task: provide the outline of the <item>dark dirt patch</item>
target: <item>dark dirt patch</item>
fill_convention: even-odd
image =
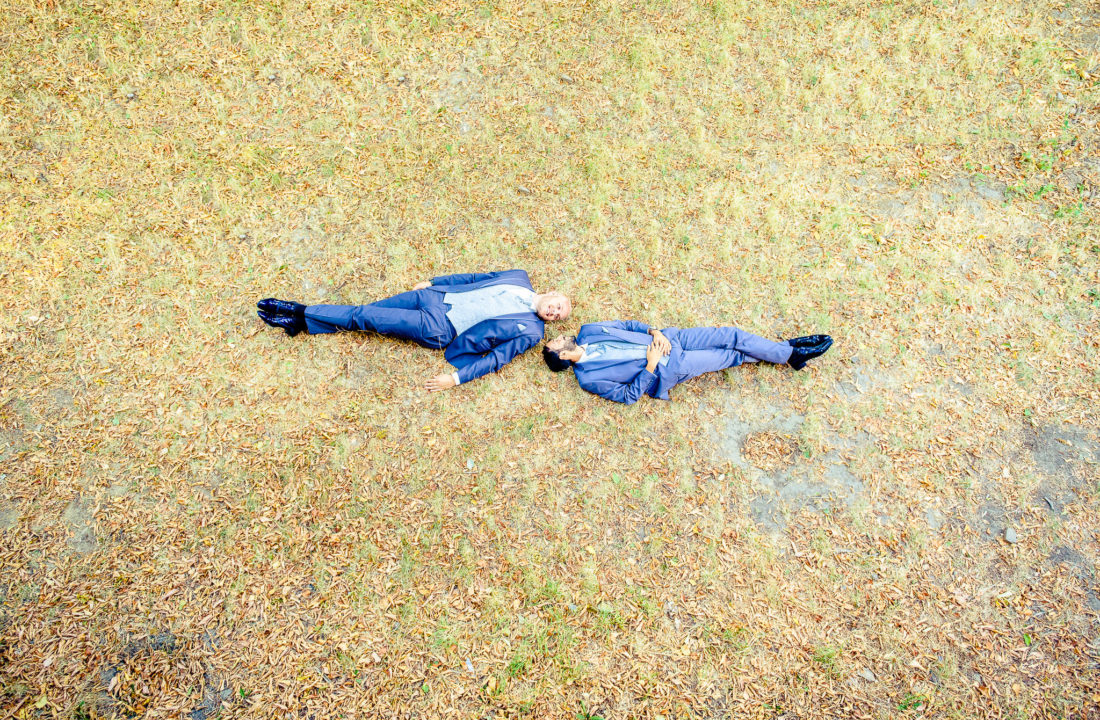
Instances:
[[[12,508],[0,509],[0,532],[1,532],[15,526],[19,518],[19,512]]]
[[[86,553],[94,551],[98,545],[94,525],[94,508],[92,503],[78,496],[69,503],[62,515],[62,520],[72,533],[67,544],[78,553]]]
[[[18,452],[23,448],[23,439],[24,435],[23,431],[18,429],[9,428],[0,430],[0,460],[5,459]]]
[[[1047,557],[1047,562],[1056,565],[1061,564],[1074,568],[1080,573],[1086,573],[1091,575],[1094,571],[1094,565],[1087,557],[1077,550],[1068,546],[1063,545],[1055,547]]]
[[[76,407],[74,393],[67,389],[60,388],[52,390],[50,394],[51,399],[58,410],[65,411],[73,411]]]
[[[984,539],[996,540],[1003,536],[1005,529],[1012,525],[1012,520],[1002,500],[997,497],[988,496],[973,516],[975,528]]]
[[[843,463],[834,462],[825,466],[818,482],[809,482],[793,483],[780,490],[780,495],[790,503],[818,511],[830,511],[842,506],[850,508],[856,499],[863,491],[865,485]]]
[[[771,498],[763,497],[758,497],[749,502],[749,511],[756,523],[764,530],[768,532],[784,532],[787,527],[787,521],[778,502]]]
[[[1022,433],[1024,448],[1030,453],[1037,468],[1047,478],[1037,488],[1034,499],[1035,503],[1045,506],[1051,513],[1061,514],[1065,505],[1075,502],[1090,490],[1090,477],[1089,466],[1100,462],[1100,444],[1090,438],[1087,429],[1071,426],[1056,426],[1050,425],[1037,427],[1025,422]]]
[[[783,530],[786,526],[784,511],[810,510],[816,512],[830,512],[840,508],[851,508],[856,500],[864,492],[864,484],[842,463],[831,453],[811,464],[795,466],[790,471],[761,476],[758,481],[770,492],[750,501],[750,512],[762,527],[770,531]]]
[[[803,415],[757,399],[755,408],[739,402],[735,407],[745,419],[730,416],[717,440],[721,452],[758,484],[759,491],[749,499],[748,510],[758,525],[767,532],[783,532],[787,526],[787,515],[798,511],[829,512],[843,508],[850,509],[864,492],[864,483],[849,468],[841,453],[873,444],[874,438],[863,430],[845,437],[833,436],[826,439],[837,449],[808,459],[799,454],[797,438],[804,421]],[[888,384],[891,379],[872,374],[860,379],[869,382]]]
[[[204,720],[218,714],[224,704],[228,703],[232,696],[233,690],[229,685],[216,690],[218,684],[216,676],[208,669],[205,674],[204,679],[206,689],[201,703],[188,714],[189,720]]]
[[[1086,53],[1100,51],[1100,13],[1090,12],[1081,13],[1081,6],[1068,5],[1051,13],[1051,17],[1055,22],[1055,30],[1069,45],[1074,46]]]
[[[756,467],[767,472],[773,472],[781,468],[788,466],[794,462],[797,445],[795,439],[789,436],[767,431],[749,434],[742,442],[741,451],[743,457]]]
[[[948,211],[968,216],[975,220],[985,220],[987,213],[1005,201],[1005,185],[987,178],[959,176],[938,184],[914,188],[901,188],[883,181],[854,183],[855,188],[864,190],[863,201],[873,213],[882,218],[902,223],[915,223],[928,215]]]
[[[1061,566],[1065,568],[1075,576],[1081,584],[1081,588],[1087,608],[1094,613],[1100,611],[1100,595],[1096,594],[1099,589],[1096,584],[1096,564],[1077,549],[1067,545],[1061,545],[1054,548],[1047,557],[1046,562],[1053,566]]]
[[[1024,427],[1024,443],[1032,454],[1039,469],[1047,475],[1070,480],[1081,475],[1074,468],[1078,462],[1100,462],[1100,444],[1090,439],[1086,429],[1070,426],[1045,426],[1038,428],[1026,423]]]
[[[867,367],[857,367],[852,370],[849,378],[838,383],[836,388],[847,400],[855,400],[873,391],[879,391],[890,388],[896,385],[896,380],[887,373]]]
[[[145,652],[152,652],[161,651],[169,653],[175,652],[177,648],[176,637],[171,633],[160,633],[148,637],[137,639],[128,643],[119,654],[120,658],[125,661]]]
[[[171,633],[164,632],[129,640],[118,653],[117,660],[99,673],[100,689],[86,698],[87,706],[101,716],[138,717],[146,708],[145,697],[149,686],[165,682],[203,688],[202,697],[196,706],[185,715],[189,720],[203,720],[218,715],[224,706],[232,698],[233,690],[205,661],[192,655],[190,643]],[[205,633],[201,642],[208,647],[214,641],[211,633]]]
[[[728,418],[724,430],[719,432],[718,443],[719,449],[722,454],[737,465],[743,468],[751,467],[751,463],[744,457],[743,448],[746,440],[754,434],[766,432],[786,436],[796,435],[804,420],[804,416],[791,412],[787,412],[775,405],[764,403],[757,407],[748,420],[742,420],[736,417]]]

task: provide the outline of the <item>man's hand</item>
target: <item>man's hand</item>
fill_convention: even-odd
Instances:
[[[660,351],[662,355],[668,355],[671,351],[671,343],[667,337],[659,330],[655,329],[651,329],[650,334],[654,337],[650,347],[657,347]]]
[[[455,386],[455,382],[452,374],[448,373],[435,376],[427,381],[426,388],[431,392],[446,390]]]
[[[414,285],[412,289],[415,290],[413,291],[427,288],[431,286],[431,281],[423,281]]]
[[[655,341],[648,346],[646,353],[647,364],[646,369],[651,373],[655,371],[659,360],[664,354]]]

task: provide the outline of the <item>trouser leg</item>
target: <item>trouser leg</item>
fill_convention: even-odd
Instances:
[[[421,289],[404,292],[369,304],[377,308],[389,308],[413,310],[422,309],[431,305],[436,301],[441,301],[439,292]]]
[[[784,365],[789,359],[793,348],[786,343],[773,341],[733,327],[705,327],[681,329],[675,335],[676,339],[685,351],[721,349],[733,349],[746,356],[741,360],[749,362],[759,360]]]
[[[731,348],[713,348],[709,349],[685,350],[681,354],[676,372],[677,384],[706,373],[718,371],[739,365],[745,362],[755,361],[739,351]]]
[[[422,290],[406,292],[368,305],[312,305],[307,307],[304,312],[308,333],[313,334],[329,333],[341,331],[371,331],[390,336],[411,340],[426,347],[439,348],[446,346],[453,338],[453,330],[445,315],[445,307],[436,292]]]

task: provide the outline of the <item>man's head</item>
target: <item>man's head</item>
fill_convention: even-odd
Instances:
[[[583,355],[583,350],[577,345],[575,336],[559,335],[545,344],[543,350],[543,360],[552,372],[560,372],[569,368]]]
[[[536,311],[539,317],[548,322],[564,320],[569,316],[572,308],[569,298],[560,292],[552,291],[543,294],[538,297],[536,304]]]

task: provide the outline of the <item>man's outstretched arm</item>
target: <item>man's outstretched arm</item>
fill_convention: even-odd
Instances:
[[[445,275],[434,277],[430,280],[430,285],[459,285],[472,283],[490,279],[499,276],[501,272],[489,272],[487,273],[464,273]]]
[[[490,279],[499,275],[499,271],[489,273],[475,273],[444,275],[435,277],[430,280],[418,282],[413,286],[413,290],[421,290],[436,285],[461,285],[480,281]]]
[[[455,376],[458,380],[458,384],[464,384],[489,373],[498,371],[516,357],[527,351],[538,343],[540,338],[533,335],[523,335],[495,347],[489,352],[476,358],[453,373],[437,376],[429,380],[426,386],[430,391],[444,390],[454,386]],[[468,356],[460,356],[451,360],[460,360]]]
[[[618,320],[614,321],[607,321],[600,324],[609,326],[635,333],[646,334],[650,333],[651,326],[641,322],[630,320]]]

